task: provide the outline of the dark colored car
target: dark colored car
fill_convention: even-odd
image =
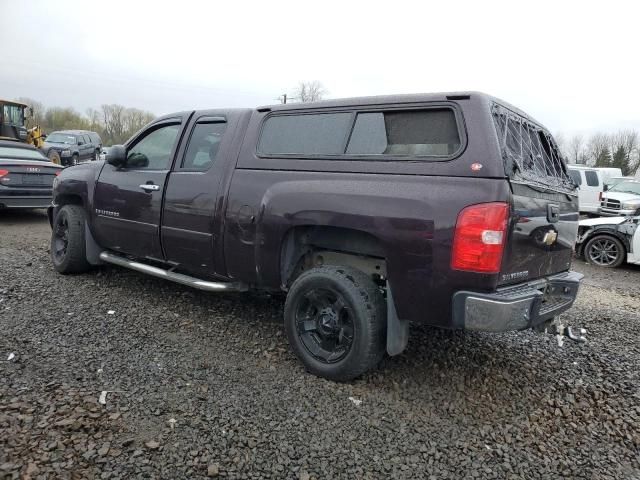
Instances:
[[[122,146],[113,146],[106,160],[67,169],[61,175],[50,211],[53,265],[62,273],[80,272],[100,263],[111,263],[209,291],[241,291],[249,289],[287,293],[284,318],[290,344],[309,372],[336,380],[350,380],[376,365],[385,352],[395,356],[406,347],[410,321],[448,328],[496,332],[545,326],[574,303],[582,275],[569,271],[578,225],[578,202],[575,188],[551,135],[542,125],[507,103],[481,93],[455,93],[359,98],[257,108],[180,112],[155,120]]]
[[[14,141],[0,141],[0,209],[11,208],[50,208],[52,196],[52,186],[55,179],[63,167],[50,162],[39,150],[32,146]]]
[[[98,159],[102,148],[102,141],[97,133],[83,130],[54,131],[47,136],[43,149],[44,152],[50,159],[52,150],[57,151],[63,166],[75,165],[82,161]]]

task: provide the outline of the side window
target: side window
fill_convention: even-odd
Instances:
[[[195,125],[192,131],[188,146],[181,165],[182,169],[202,171],[208,170],[214,163],[218,152],[220,143],[226,127],[226,123],[222,122],[209,123],[203,122]]]
[[[274,155],[280,154],[331,155],[342,154],[352,115],[351,113],[324,113],[320,114],[274,115],[265,121],[258,147],[259,153]]]
[[[346,154],[363,155],[399,155],[422,156],[450,156],[460,148],[460,141],[455,114],[451,109],[430,109],[432,110],[397,111],[366,113],[358,113]]]
[[[131,147],[127,153],[126,168],[163,170],[168,168],[171,160],[171,154],[180,129],[180,125],[166,125],[152,131]]]
[[[580,186],[582,183],[581,174],[580,176],[580,171],[569,169],[568,172],[573,181],[575,185]]]
[[[597,173],[594,171],[585,171],[585,176],[586,182],[588,186],[599,186],[599,181]]]

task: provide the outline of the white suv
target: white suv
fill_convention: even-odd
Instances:
[[[640,214],[640,180],[625,180],[617,184],[602,194],[599,213],[604,216],[618,216],[622,215],[627,216]]]

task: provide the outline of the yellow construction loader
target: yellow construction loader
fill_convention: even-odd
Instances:
[[[32,116],[32,109],[26,104],[19,102],[0,99],[0,139],[8,139],[15,140],[31,144],[40,149],[42,148],[45,140],[44,133],[39,125],[35,125],[30,128],[26,128],[26,119]],[[60,164],[60,156],[54,149],[49,155],[49,159],[56,164]]]

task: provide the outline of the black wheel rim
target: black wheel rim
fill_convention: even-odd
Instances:
[[[354,324],[353,315],[340,293],[331,289],[311,289],[299,300],[295,312],[296,330],[303,345],[312,356],[323,363],[335,363],[343,359],[350,352],[354,338]]]
[[[607,266],[614,264],[617,260],[620,254],[618,246],[613,240],[607,239],[598,239],[592,243],[589,249],[589,257],[592,262],[598,265]]]
[[[53,234],[54,235],[53,248],[53,254],[57,261],[63,260],[66,254],[68,246],[68,234],[69,228],[67,218],[63,215],[59,215],[56,221]]]

